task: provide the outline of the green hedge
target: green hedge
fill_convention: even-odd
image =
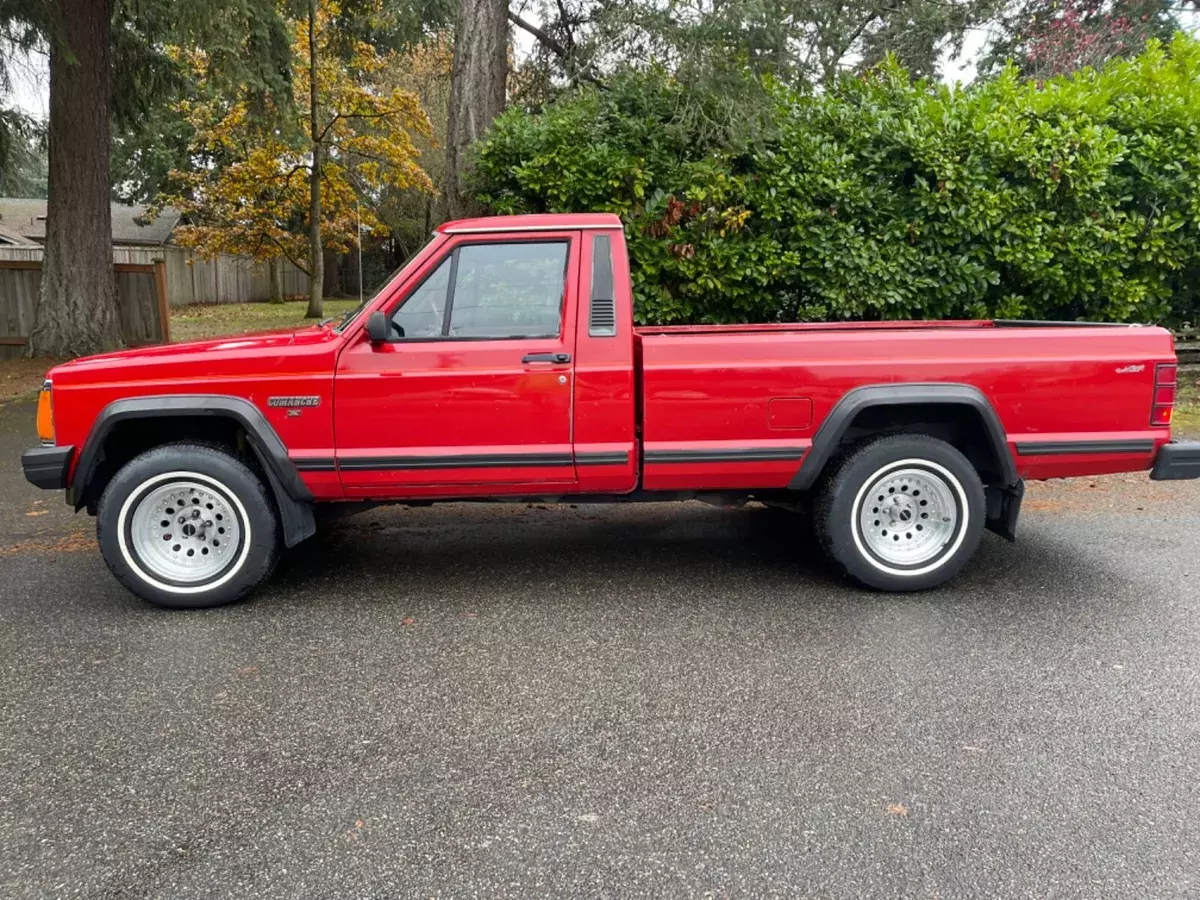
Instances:
[[[659,323],[980,317],[1196,322],[1200,314],[1200,43],[1179,35],[1167,48],[1152,44],[1140,57],[1040,85],[1020,80],[1014,71],[962,90],[910,80],[904,71],[890,64],[819,95],[790,94],[768,87],[731,105],[659,72],[624,74],[602,89],[576,91],[536,114],[513,108],[500,118],[478,152],[476,194],[497,213],[539,211],[611,211],[623,216],[630,239],[638,320]]]

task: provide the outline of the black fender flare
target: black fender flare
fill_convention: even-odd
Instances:
[[[84,506],[87,487],[95,472],[105,440],[118,423],[132,419],[204,416],[232,419],[242,427],[252,450],[266,475],[280,513],[285,545],[291,547],[315,533],[315,521],[312,510],[314,499],[288,455],[285,445],[260,410],[247,399],[226,395],[188,394],[184,395],[156,395],[116,400],[107,405],[96,417],[80,452],[71,486],[70,498],[77,511]]]
[[[845,393],[822,422],[799,469],[788,485],[791,490],[807,490],[815,484],[855,417],[864,410],[876,406],[956,405],[970,408],[978,414],[1001,467],[1004,486],[1014,488],[1020,481],[1014,458],[1008,444],[1004,428],[995,410],[984,394],[974,386],[956,383],[893,383],[857,387]]]

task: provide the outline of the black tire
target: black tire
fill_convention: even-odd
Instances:
[[[984,488],[976,470],[960,452],[946,442],[922,434],[895,434],[868,439],[841,456],[823,476],[814,505],[814,530],[823,549],[838,568],[862,585],[879,590],[897,592],[923,590],[941,585],[952,578],[975,553],[983,530],[985,511]],[[929,518],[927,510],[939,505],[938,500],[913,500],[907,495],[911,487],[901,484],[894,499],[883,487],[878,498],[865,495],[871,485],[905,481],[907,472],[916,477],[940,481],[946,492],[940,496],[947,507],[954,506],[954,520],[936,514],[934,528],[947,528],[947,533],[930,539],[919,518]],[[894,540],[903,553],[903,541],[917,539],[932,555],[910,565],[880,554],[892,554],[888,540]],[[884,516],[898,516],[894,519],[875,518],[869,509],[881,510]],[[898,528],[888,535],[888,521],[895,522]]]
[[[280,552],[279,528],[274,503],[262,481],[247,465],[219,447],[190,443],[175,443],[154,448],[134,458],[117,472],[104,491],[97,510],[97,539],[107,565],[120,582],[134,594],[158,606],[175,609],[211,608],[233,602],[241,598],[272,573]],[[183,538],[171,533],[155,535],[191,558],[193,546],[209,558],[195,563],[216,571],[174,579],[164,574],[162,554],[145,542],[145,528],[139,529],[140,538],[134,539],[133,523],[161,517],[165,533],[179,524],[178,530],[193,529]],[[177,490],[185,505],[151,515],[140,507]],[[221,523],[199,516],[212,507],[197,500],[206,497],[228,516],[214,515]],[[195,508],[186,504],[189,485]],[[183,565],[193,564],[174,554]],[[228,557],[216,563],[218,553]]]

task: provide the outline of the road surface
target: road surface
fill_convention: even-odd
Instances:
[[[32,405],[0,408],[0,896],[7,898],[799,897],[1197,897],[1200,888],[1200,487],[1152,484],[1143,475],[1031,487],[1018,545],[991,537],[953,587],[907,598],[864,593],[833,577],[790,516],[762,509],[720,510],[693,503],[616,507],[499,505],[377,510],[350,519],[290,555],[273,582],[250,601],[224,610],[171,614],[133,599],[109,576],[93,544],[93,522],[22,482],[17,455],[32,439]]]

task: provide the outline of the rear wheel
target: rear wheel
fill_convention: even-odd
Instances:
[[[969,461],[951,445],[926,435],[890,435],[868,440],[842,457],[821,484],[814,512],[814,526],[824,550],[841,569],[865,586],[888,591],[912,591],[938,586],[953,577],[976,551],[984,523],[984,492],[981,480]]]
[[[107,565],[130,591],[157,605],[173,608],[197,608],[219,606],[241,598],[270,573],[278,557],[278,528],[273,505],[262,482],[243,462],[219,448],[194,444],[170,444],[145,452],[122,467],[105,489],[97,513],[97,537]]]

